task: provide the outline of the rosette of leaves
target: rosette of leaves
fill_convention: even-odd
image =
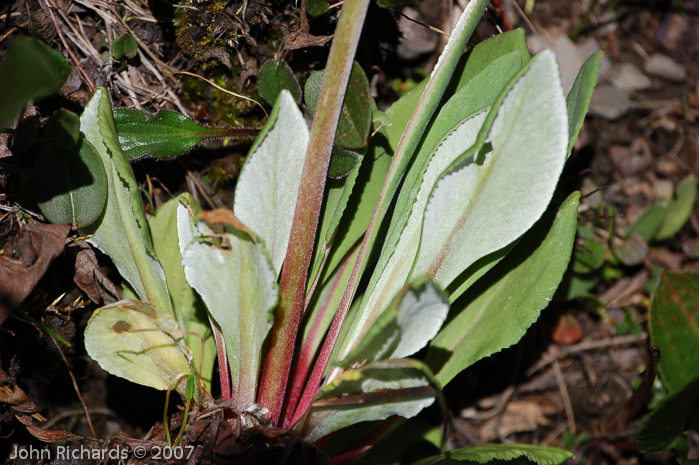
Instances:
[[[268,410],[271,425],[296,429],[311,442],[359,422],[379,422],[395,416],[410,418],[439,398],[439,392],[455,375],[475,362],[517,342],[550,301],[570,260],[577,222],[578,192],[553,202],[559,176],[584,118],[598,69],[599,55],[592,56],[566,98],[554,56],[549,50],[530,56],[521,30],[491,38],[464,56],[463,51],[488,2],[475,0],[467,6],[430,78],[381,113],[374,108],[361,70],[347,57],[339,69],[331,58],[322,80],[311,133],[291,93],[281,89],[269,118],[251,148],[236,188],[232,209],[196,213],[191,201],[172,201],[178,241],[167,246],[159,235],[173,235],[146,219],[130,166],[122,149],[106,93],[98,90],[81,118],[80,130],[99,154],[109,180],[106,207],[99,220],[83,230],[91,242],[111,257],[136,299],[96,310],[85,332],[88,351],[107,371],[156,388],[177,389],[184,397],[190,397],[181,380],[202,377],[201,364],[217,355],[223,396],[241,411],[257,404]],[[559,464],[570,456],[566,451],[510,444],[452,452],[450,461],[525,460]],[[329,114],[349,117],[358,137],[348,145],[358,156],[335,176],[328,179],[333,144],[347,144],[344,134],[323,133]],[[343,110],[323,92],[339,85],[338,74],[351,83],[349,93],[361,96]],[[349,2],[337,35],[356,25],[357,3]],[[196,333],[206,340],[210,330],[212,344],[195,354]],[[309,239],[310,249],[296,248],[299,239]],[[319,155],[316,143],[321,138],[328,150]],[[183,287],[190,294],[186,300],[179,295]],[[424,463],[444,461],[441,455]]]

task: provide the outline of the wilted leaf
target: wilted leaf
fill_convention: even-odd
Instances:
[[[190,372],[190,356],[185,348],[183,338],[178,332],[177,323],[161,310],[146,302],[123,300],[96,310],[90,319],[85,331],[85,347],[91,358],[98,362],[105,371],[133,382],[161,390],[175,389],[185,397],[186,377],[180,376]]]
[[[209,312],[220,328],[224,338],[232,380],[233,397],[239,408],[244,409],[255,400],[263,343],[272,325],[272,311],[278,300],[276,276],[262,247],[251,239],[246,232],[237,228],[231,223],[218,223],[216,217],[230,218],[230,213],[224,210],[216,210],[204,216],[213,225],[222,226],[225,232],[219,231],[215,234],[200,223],[200,231],[207,234],[195,239],[186,246],[182,258],[186,279],[202,298]]]
[[[30,293],[42,277],[50,264],[62,251],[65,245],[65,240],[71,228],[66,225],[28,224],[24,225],[17,237],[14,248],[5,251],[0,257],[0,326],[10,314]]]

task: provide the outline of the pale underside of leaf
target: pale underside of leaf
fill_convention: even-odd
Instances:
[[[275,276],[279,275],[286,253],[302,174],[309,133],[304,118],[288,91],[283,90],[278,101],[276,117],[274,111],[268,122],[268,126],[261,135],[261,141],[257,141],[242,170],[235,190],[234,211],[237,217],[263,241],[272,261]]]
[[[339,365],[346,366],[365,361],[374,361],[386,359],[397,359],[411,356],[427,345],[437,334],[447,316],[449,306],[445,295],[430,280],[421,278],[405,286],[390,305],[377,319],[371,326],[368,332],[362,339],[358,347]]]
[[[231,374],[234,398],[239,408],[243,409],[254,402],[263,343],[271,327],[271,312],[278,300],[278,291],[274,273],[262,248],[241,232],[221,234],[207,242],[198,239],[190,242],[184,250],[183,263],[187,280],[203,299],[211,315],[220,327],[224,338]],[[227,244],[221,247],[210,242],[216,239],[222,240]]]
[[[380,275],[374,274],[370,283],[371,294],[365,297],[359,314],[353,325],[354,330],[349,338],[350,347],[355,345],[367,330],[369,326],[388,305],[406,283],[410,276],[420,242],[424,211],[433,188],[442,173],[454,160],[465,152],[474,142],[488,112],[481,112],[465,120],[450,133],[441,143],[432,157],[422,177],[422,181],[410,214],[390,259]]]
[[[525,72],[511,88],[499,107],[489,133],[493,149],[481,166],[472,160],[461,164],[442,178],[434,189],[425,213],[420,249],[414,271],[415,276],[429,274],[441,287],[446,287],[467,268],[477,260],[504,247],[519,237],[533,225],[544,212],[553,194],[567,154],[568,131],[565,98],[554,53],[545,50],[533,59]]]

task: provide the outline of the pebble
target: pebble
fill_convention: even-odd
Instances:
[[[595,89],[590,103],[589,112],[596,116],[611,120],[616,120],[625,114],[631,106],[630,92],[619,89],[609,84],[602,83],[598,85]]]
[[[687,76],[684,66],[678,63],[668,56],[661,54],[653,54],[644,62],[644,69],[648,74],[666,79],[675,82],[683,82]]]
[[[623,90],[633,91],[646,89],[652,87],[652,80],[647,76],[637,67],[631,63],[621,63],[621,64],[613,68],[612,75],[610,79],[613,85],[617,88]]]

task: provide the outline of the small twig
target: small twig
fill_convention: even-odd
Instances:
[[[576,434],[576,426],[574,414],[571,401],[564,378],[563,378],[558,361],[554,359],[552,366],[554,374],[563,402],[566,415],[568,428],[571,433]]]
[[[442,35],[446,37],[450,37],[450,34],[435,27],[418,20],[410,17],[401,11],[402,12],[398,12],[401,16],[410,21],[414,23],[424,27],[432,31]],[[390,9],[394,12],[396,10]]]
[[[527,15],[518,4],[516,1],[511,2],[515,8],[518,12],[521,17],[533,33],[538,34],[538,30],[537,29],[529,19]]]
[[[548,353],[546,358],[539,361],[526,372],[526,376],[530,377],[542,369],[555,362],[580,353],[614,346],[631,345],[645,342],[647,338],[647,334],[643,333],[638,335],[630,335],[618,336],[613,338],[598,340],[588,340],[562,350],[556,354]]]
[[[90,413],[79,388],[77,381],[71,369],[70,365],[61,348],[55,338],[50,334],[51,339],[58,351],[62,359],[66,365],[68,369],[68,373],[73,383],[74,389],[84,411],[87,422],[91,433],[93,437],[97,437],[97,434],[91,419]]]
[[[17,27],[13,27],[0,37],[0,44],[10,36],[15,33],[18,29]]]
[[[86,73],[79,60],[68,44],[65,37],[62,32],[62,27],[58,23],[54,14],[54,7],[47,2],[47,7],[55,26],[57,32],[59,36],[64,47],[78,69],[83,76],[91,92],[94,93],[96,89],[95,85],[91,78]]]
[[[564,433],[567,428],[566,424],[561,423],[548,434],[539,445],[543,446],[547,446],[555,440],[559,436]]]
[[[461,417],[464,418],[482,421],[488,420],[504,412],[509,401],[515,393],[516,386],[512,385],[500,394],[497,404],[492,408],[485,412],[478,412],[471,414],[465,411],[461,413]]]

